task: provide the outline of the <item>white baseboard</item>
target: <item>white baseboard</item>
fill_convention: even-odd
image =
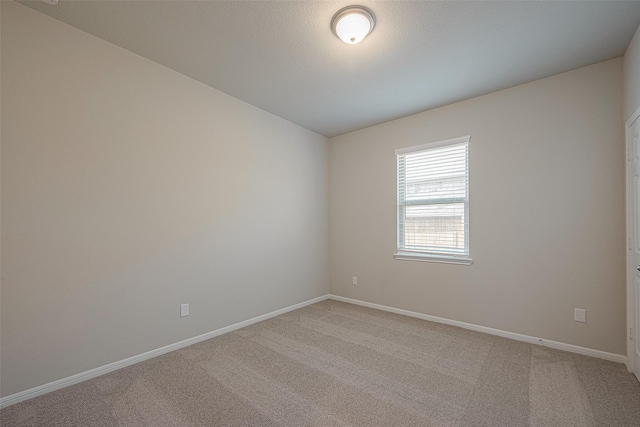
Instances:
[[[615,362],[626,364],[627,356],[560,342],[545,339],[502,330],[477,325],[448,319],[391,307],[330,294],[327,298],[335,300],[367,307],[426,320],[455,326],[471,330],[512,339],[556,349],[598,358]]]
[[[100,367],[7,396],[0,399],[0,409],[59,389],[79,383],[175,350],[186,347],[211,338],[228,333],[253,324],[327,299],[331,299],[430,321],[456,326],[467,329],[561,350],[621,363],[626,363],[626,356],[525,335],[424,314],[377,304],[330,294],[319,297],[262,315],[197,336]]]
[[[64,378],[1,398],[0,399],[0,409],[53,391],[79,383],[160,355],[204,341],[239,329],[264,320],[328,299],[328,295],[324,295],[319,297],[240,322],[200,335],[112,363]]]

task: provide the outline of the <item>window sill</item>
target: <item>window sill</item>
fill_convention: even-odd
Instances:
[[[447,256],[443,256],[427,254],[403,253],[395,253],[394,256],[396,260],[416,261],[442,263],[464,265],[473,265],[473,260],[467,257]]]

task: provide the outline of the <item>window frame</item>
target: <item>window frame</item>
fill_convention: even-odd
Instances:
[[[397,215],[396,222],[396,248],[395,259],[399,260],[420,261],[467,265],[471,265],[473,261],[470,257],[470,228],[469,224],[470,208],[469,198],[470,178],[469,151],[470,135],[461,137],[429,143],[395,150],[397,171],[396,184]],[[406,181],[401,182],[400,157],[408,154],[431,150],[442,147],[461,144],[466,144],[467,155],[466,160],[466,197],[456,197],[448,199],[448,203],[464,203],[464,220],[465,228],[464,232],[465,244],[465,251],[456,253],[452,252],[418,251],[407,250],[401,242],[401,237],[405,237],[404,228],[404,217],[403,208],[411,205],[426,206],[444,203],[442,201],[427,203],[402,203],[401,198],[401,184],[405,183],[402,194],[406,194]]]

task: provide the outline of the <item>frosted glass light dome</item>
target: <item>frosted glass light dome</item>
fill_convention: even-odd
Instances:
[[[362,6],[349,6],[338,11],[334,16],[332,20],[332,30],[341,40],[348,44],[356,44],[363,40],[373,29],[375,25],[375,17],[369,9]]]

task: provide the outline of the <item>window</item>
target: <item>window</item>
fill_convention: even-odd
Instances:
[[[470,136],[396,150],[397,160],[397,248],[396,259],[443,262],[469,265],[473,262],[469,257],[469,178],[468,145]]]

